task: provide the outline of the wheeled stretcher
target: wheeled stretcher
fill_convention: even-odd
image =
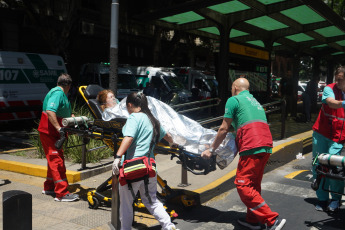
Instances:
[[[345,156],[334,155],[328,154],[319,154],[314,160],[312,165],[316,165],[315,172],[316,170],[317,176],[312,183],[311,186],[314,191],[318,190],[319,186],[325,191],[326,191],[342,195],[345,195],[344,193],[339,193],[335,191],[330,191],[329,189],[325,188],[325,179],[320,186],[321,179],[324,178],[330,178],[332,179],[345,181]]]
[[[110,121],[102,121],[102,112],[98,102],[96,99],[97,94],[103,89],[97,85],[90,85],[88,86],[81,86],[78,90],[88,105],[94,117],[94,121],[87,118],[68,118],[63,127],[60,134],[61,138],[56,143],[56,148],[61,148],[65,140],[66,133],[71,134],[76,134],[83,137],[84,140],[89,138],[100,139],[116,154],[118,146],[119,146],[122,140],[122,128],[127,119],[117,118]],[[208,160],[201,158],[200,155],[188,152],[181,146],[175,149],[172,149],[163,143],[158,143],[154,150],[154,154],[169,154],[172,160],[174,157],[178,158],[184,168],[196,175],[205,175],[216,169],[216,165],[215,158]],[[185,207],[193,206],[199,203],[196,196],[190,192],[172,189],[168,186],[167,182],[157,175],[157,181],[162,191],[156,195],[164,204],[170,201],[174,201],[178,200]],[[88,192],[87,197],[89,203],[89,207],[96,209],[102,202],[109,203],[112,198],[107,197],[102,193],[111,188],[112,180],[111,176],[94,190]],[[139,207],[144,207],[139,198],[139,201],[134,204]],[[172,210],[170,213],[171,217],[176,217],[176,213]]]

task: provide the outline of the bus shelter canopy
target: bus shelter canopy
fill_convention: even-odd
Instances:
[[[295,55],[293,54],[316,56],[330,58],[339,55],[344,56],[345,47],[345,21],[321,0],[234,0],[230,1],[218,0],[191,0],[187,1],[170,1],[172,5],[163,7],[156,7],[147,12],[135,16],[136,19],[142,19],[150,20],[153,24],[174,30],[182,30],[202,37],[206,37],[219,41],[221,36],[228,36],[229,41],[245,44],[249,44],[269,50],[282,55]]]

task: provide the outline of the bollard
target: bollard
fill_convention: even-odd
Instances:
[[[17,190],[10,190],[12,191],[7,191],[3,193],[3,230],[32,230],[32,195],[26,192]]]

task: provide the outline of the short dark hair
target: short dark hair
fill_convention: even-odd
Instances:
[[[66,73],[61,74],[58,78],[57,83],[58,86],[68,86],[72,84],[72,78]]]
[[[345,74],[345,66],[342,66],[338,67],[335,71],[334,76],[335,76],[342,72],[343,73]]]

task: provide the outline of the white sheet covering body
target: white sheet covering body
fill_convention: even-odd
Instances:
[[[149,108],[154,116],[157,118],[166,131],[171,134],[175,143],[182,146],[189,152],[196,154],[200,154],[211,145],[216,136],[217,132],[211,129],[207,129],[203,127],[197,122],[185,116],[179,114],[168,105],[152,97],[147,96],[148,104]],[[237,149],[233,135],[229,132],[224,140],[215,152],[217,154],[216,161],[218,166],[222,169],[229,165],[233,160],[237,153]],[[117,118],[128,118],[129,114],[126,107],[126,97],[121,102],[114,107],[105,109],[102,116],[103,120],[108,121]]]

